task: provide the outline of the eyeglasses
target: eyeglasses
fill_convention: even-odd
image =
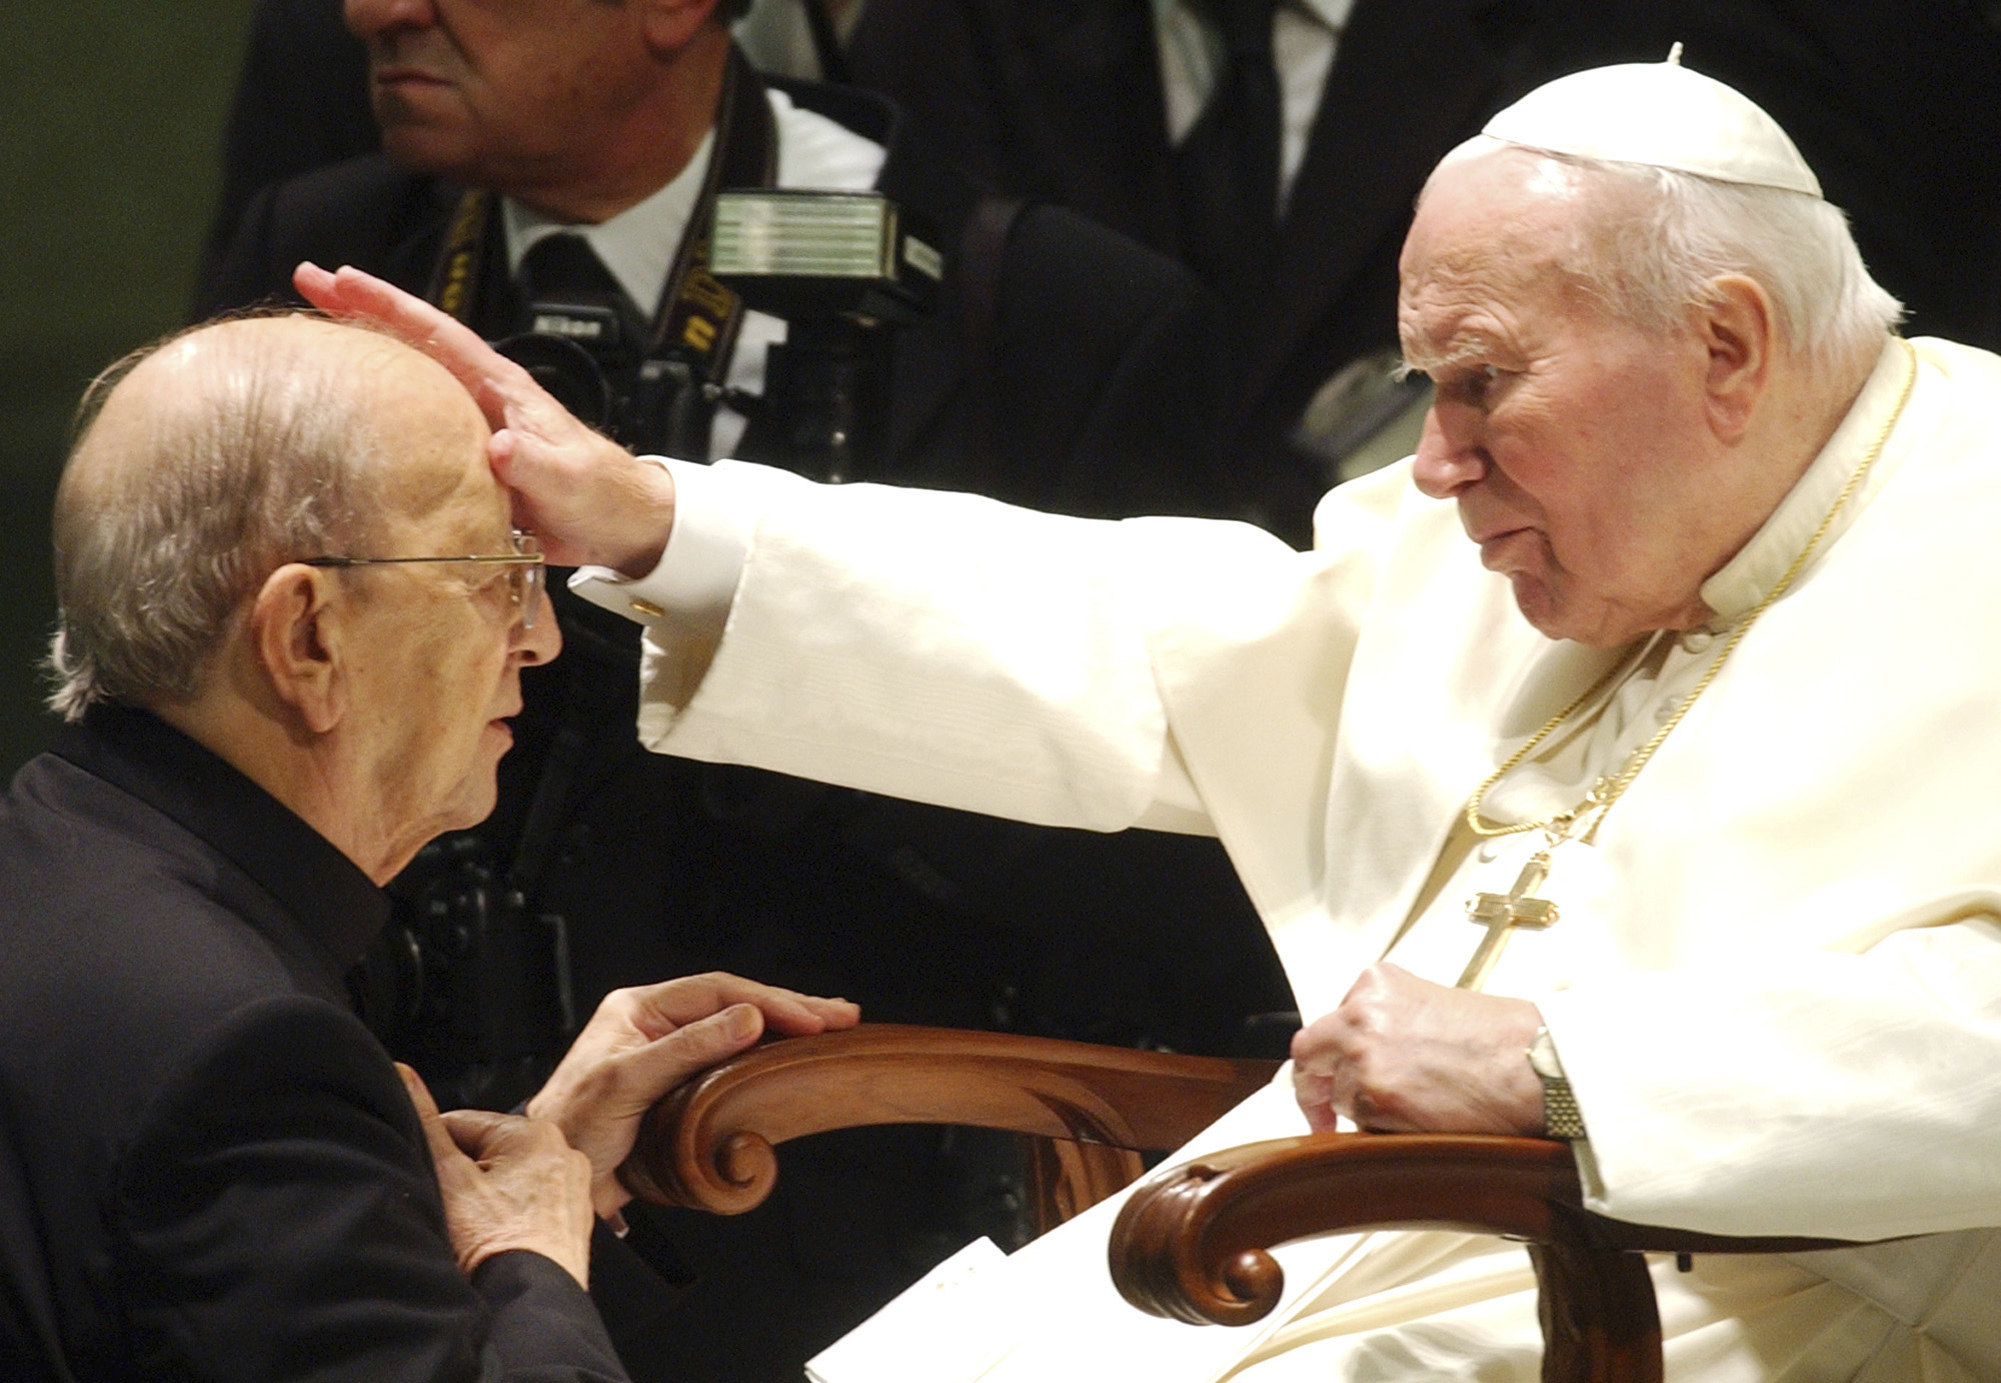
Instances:
[[[546,581],[545,557],[535,536],[516,529],[510,537],[514,551],[508,554],[449,556],[379,557],[354,557],[324,556],[297,560],[303,565],[327,568],[346,568],[366,566],[421,563],[469,563],[506,565],[510,598],[518,612],[524,630],[533,628]]]

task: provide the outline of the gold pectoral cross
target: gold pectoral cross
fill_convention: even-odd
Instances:
[[[1456,984],[1456,988],[1481,989],[1515,928],[1545,929],[1558,920],[1558,909],[1552,901],[1532,896],[1548,875],[1551,860],[1547,849],[1538,852],[1529,860],[1507,894],[1479,893],[1467,903],[1468,919],[1489,929]]]

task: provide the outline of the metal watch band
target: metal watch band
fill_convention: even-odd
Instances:
[[[1541,1076],[1545,1106],[1545,1136],[1573,1142],[1585,1138],[1585,1128],[1577,1102],[1567,1079],[1560,1077]]]
[[[1564,1073],[1548,1030],[1544,1028],[1538,1031],[1526,1055],[1543,1088],[1545,1111],[1545,1136],[1568,1141],[1582,1140],[1586,1134],[1580,1110],[1570,1084]]]

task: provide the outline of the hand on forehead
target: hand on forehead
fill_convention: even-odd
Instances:
[[[605,564],[637,576],[657,561],[674,515],[672,481],[663,469],[638,459],[570,415],[520,365],[499,355],[474,332],[427,303],[361,271],[345,267],[335,273],[304,263],[295,273],[295,284],[309,301],[333,314],[359,318],[395,335],[440,363],[468,389],[494,431],[486,450],[494,472],[513,493],[516,524],[537,534],[550,561],[559,565]]]

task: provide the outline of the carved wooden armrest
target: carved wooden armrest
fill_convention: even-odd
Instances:
[[[1650,1279],[1640,1252],[1798,1252],[1842,1246],[1842,1241],[1798,1238],[1738,1238],[1627,1224],[1585,1211],[1570,1145],[1543,1139],[1429,1135],[1322,1134],[1244,1145],[1165,1171],[1127,1200],[1111,1235],[1112,1277],[1127,1300],[1145,1311],[1194,1323],[1246,1324],[1267,1315],[1278,1302],[1284,1277],[1268,1248],[1319,1234],[1377,1228],[1425,1228],[1496,1234],[1525,1240],[1537,1273],[1545,1344],[1544,1380],[1658,1380],[1661,1376],[1659,1325]]]
[[[644,1119],[633,1153],[620,1170],[621,1181],[638,1197],[656,1203],[738,1214],[763,1202],[776,1180],[775,1145],[803,1135],[862,1125],[913,1123],[958,1124],[1013,1131],[1051,1140],[1052,1217],[1062,1219],[1133,1180],[1142,1168],[1138,1152],[1176,1147],[1269,1080],[1278,1063],[1185,1056],[1008,1034],[865,1023],[853,1030],[771,1042],[726,1061],[669,1094]]]

